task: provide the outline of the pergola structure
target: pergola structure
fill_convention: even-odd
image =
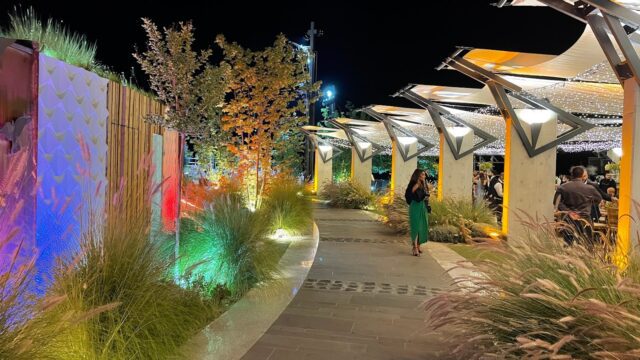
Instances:
[[[547,5],[583,21],[589,25],[573,46],[559,56],[498,50],[459,48],[445,60],[440,68],[456,70],[482,83],[482,88],[466,88],[416,84],[407,87],[396,94],[416,104],[420,108],[401,108],[378,105],[363,110],[381,123],[341,119],[342,124],[391,150],[393,161],[411,168],[409,161],[419,153],[440,156],[440,196],[451,196],[457,191],[470,197],[466,190],[445,190],[448,183],[464,182],[472,167],[461,164],[472,154],[505,154],[506,190],[505,204],[510,210],[504,213],[503,230],[510,234],[524,231],[511,221],[520,207],[542,218],[551,218],[553,209],[551,205],[556,149],[569,152],[589,150],[600,151],[622,146],[620,195],[619,256],[629,251],[629,235],[635,232],[629,219],[633,202],[640,200],[640,181],[633,184],[631,174],[640,167],[640,146],[633,146],[640,135],[638,114],[640,59],[637,54],[640,42],[636,29],[640,28],[640,16],[633,10],[640,9],[640,1],[625,1],[624,6],[607,0],[574,1],[552,0],[526,1],[502,1],[500,5]],[[452,180],[447,180],[447,166],[451,166],[450,174],[456,174]],[[394,167],[397,179],[406,175]],[[399,187],[396,179],[391,186]]]
[[[640,26],[640,1],[628,0],[617,2],[606,0],[584,0],[580,1],[548,0],[541,0],[537,2],[529,1],[516,1],[511,5],[546,5],[588,25],[586,32],[593,34],[572,55],[574,59],[579,59],[585,67],[602,78],[615,79],[624,90],[622,132],[621,136],[622,146],[622,154],[621,161],[618,236],[615,257],[620,265],[625,266],[628,252],[631,248],[631,237],[639,232],[638,224],[631,220],[638,215],[633,212],[640,197],[640,182],[634,181],[632,176],[640,170],[640,57],[637,52],[640,48],[640,35],[637,30]],[[605,59],[610,67],[600,66],[596,71],[595,66],[602,64]]]

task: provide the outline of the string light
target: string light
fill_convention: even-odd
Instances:
[[[566,152],[597,151],[604,151],[621,146],[621,132],[623,101],[623,90],[607,61],[597,64],[574,77],[565,81],[558,81],[543,87],[517,93],[524,97],[542,99],[595,125],[593,129],[583,133],[558,146],[559,150]],[[495,136],[499,140],[474,152],[479,155],[504,155],[505,124],[497,106],[485,106],[475,109],[461,109],[454,105],[447,104],[447,109],[453,114]],[[424,114],[425,110],[417,109],[412,114],[407,111],[387,114],[396,120],[402,121],[402,126],[412,131],[429,142],[436,145],[425,153],[425,155],[438,156],[439,134]],[[366,131],[365,137],[385,148],[384,154],[391,154],[391,141],[382,123],[371,123],[373,125],[361,128]],[[349,141],[327,137],[327,140],[336,146],[347,149],[351,147]],[[513,107],[519,109],[531,109],[532,107],[510,96]],[[570,129],[566,124],[558,123],[558,134]],[[476,136],[473,141],[476,143],[483,140]],[[446,123],[451,122],[446,116],[442,116]]]

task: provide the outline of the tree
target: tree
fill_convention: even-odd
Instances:
[[[319,83],[311,84],[307,63],[308,55],[292,46],[283,34],[279,34],[272,46],[260,51],[247,50],[236,43],[230,43],[220,34],[215,41],[223,51],[224,61],[229,67],[230,71],[228,90],[221,120],[221,128],[230,135],[229,150],[239,158],[241,171],[252,174],[247,179],[252,205],[259,208],[262,189],[272,172],[272,159],[274,152],[285,147],[288,138],[295,135],[298,127],[307,123],[306,108],[306,100],[315,101],[315,98],[307,99],[306,94],[318,92]]]
[[[193,27],[191,23],[179,23],[177,27],[165,28],[160,32],[158,28],[151,20],[143,18],[143,27],[148,37],[147,50],[141,54],[135,52],[134,56],[149,79],[150,87],[155,93],[159,101],[166,106],[165,115],[150,115],[147,120],[175,130],[180,133],[179,152],[178,156],[181,173],[183,165],[183,151],[187,136],[197,147],[212,141],[219,132],[219,119],[225,94],[225,90],[229,68],[224,64],[218,67],[209,64],[208,60],[211,55],[211,50],[195,51],[192,47],[194,40]],[[176,201],[176,225],[175,258],[179,258],[180,230],[180,201]],[[177,178],[179,190],[181,188],[181,175]]]
[[[214,66],[208,63],[212,50],[195,51],[192,47],[194,40],[194,28],[190,22],[179,23],[177,27],[165,28],[160,32],[158,28],[151,20],[143,18],[143,26],[148,38],[147,49],[143,54],[135,53],[134,56],[149,79],[150,86],[160,102],[166,106],[165,115],[151,115],[148,120],[177,131],[187,136],[196,143],[208,141],[219,132],[219,119],[222,107],[229,70],[227,65]]]

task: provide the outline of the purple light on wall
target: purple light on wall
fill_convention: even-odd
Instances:
[[[87,228],[90,212],[102,213],[106,183],[105,165],[106,161],[107,81],[88,71],[69,65],[58,60],[41,55],[39,68],[38,127],[38,140],[37,171],[40,184],[37,199],[36,224],[36,244],[39,254],[36,264],[37,270],[36,282],[42,290],[51,276],[56,257],[71,256],[79,247],[78,239],[81,231]]]

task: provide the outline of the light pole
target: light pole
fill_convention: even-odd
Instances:
[[[314,84],[317,80],[317,54],[315,48],[315,38],[321,36],[322,36],[322,31],[315,28],[315,22],[310,22],[310,28],[307,32],[305,37],[309,42],[309,68],[311,79],[311,84]],[[305,178],[309,179],[313,178],[314,164],[314,160],[313,145],[307,137],[306,142],[305,151]],[[307,96],[307,113],[309,117],[309,125],[315,126],[317,124],[316,115],[316,105],[311,103],[310,99],[314,96],[308,93]]]
[[[331,85],[326,85],[322,92],[322,106],[327,108],[326,120],[328,120],[337,116],[335,112],[335,100],[337,93],[335,86]]]

